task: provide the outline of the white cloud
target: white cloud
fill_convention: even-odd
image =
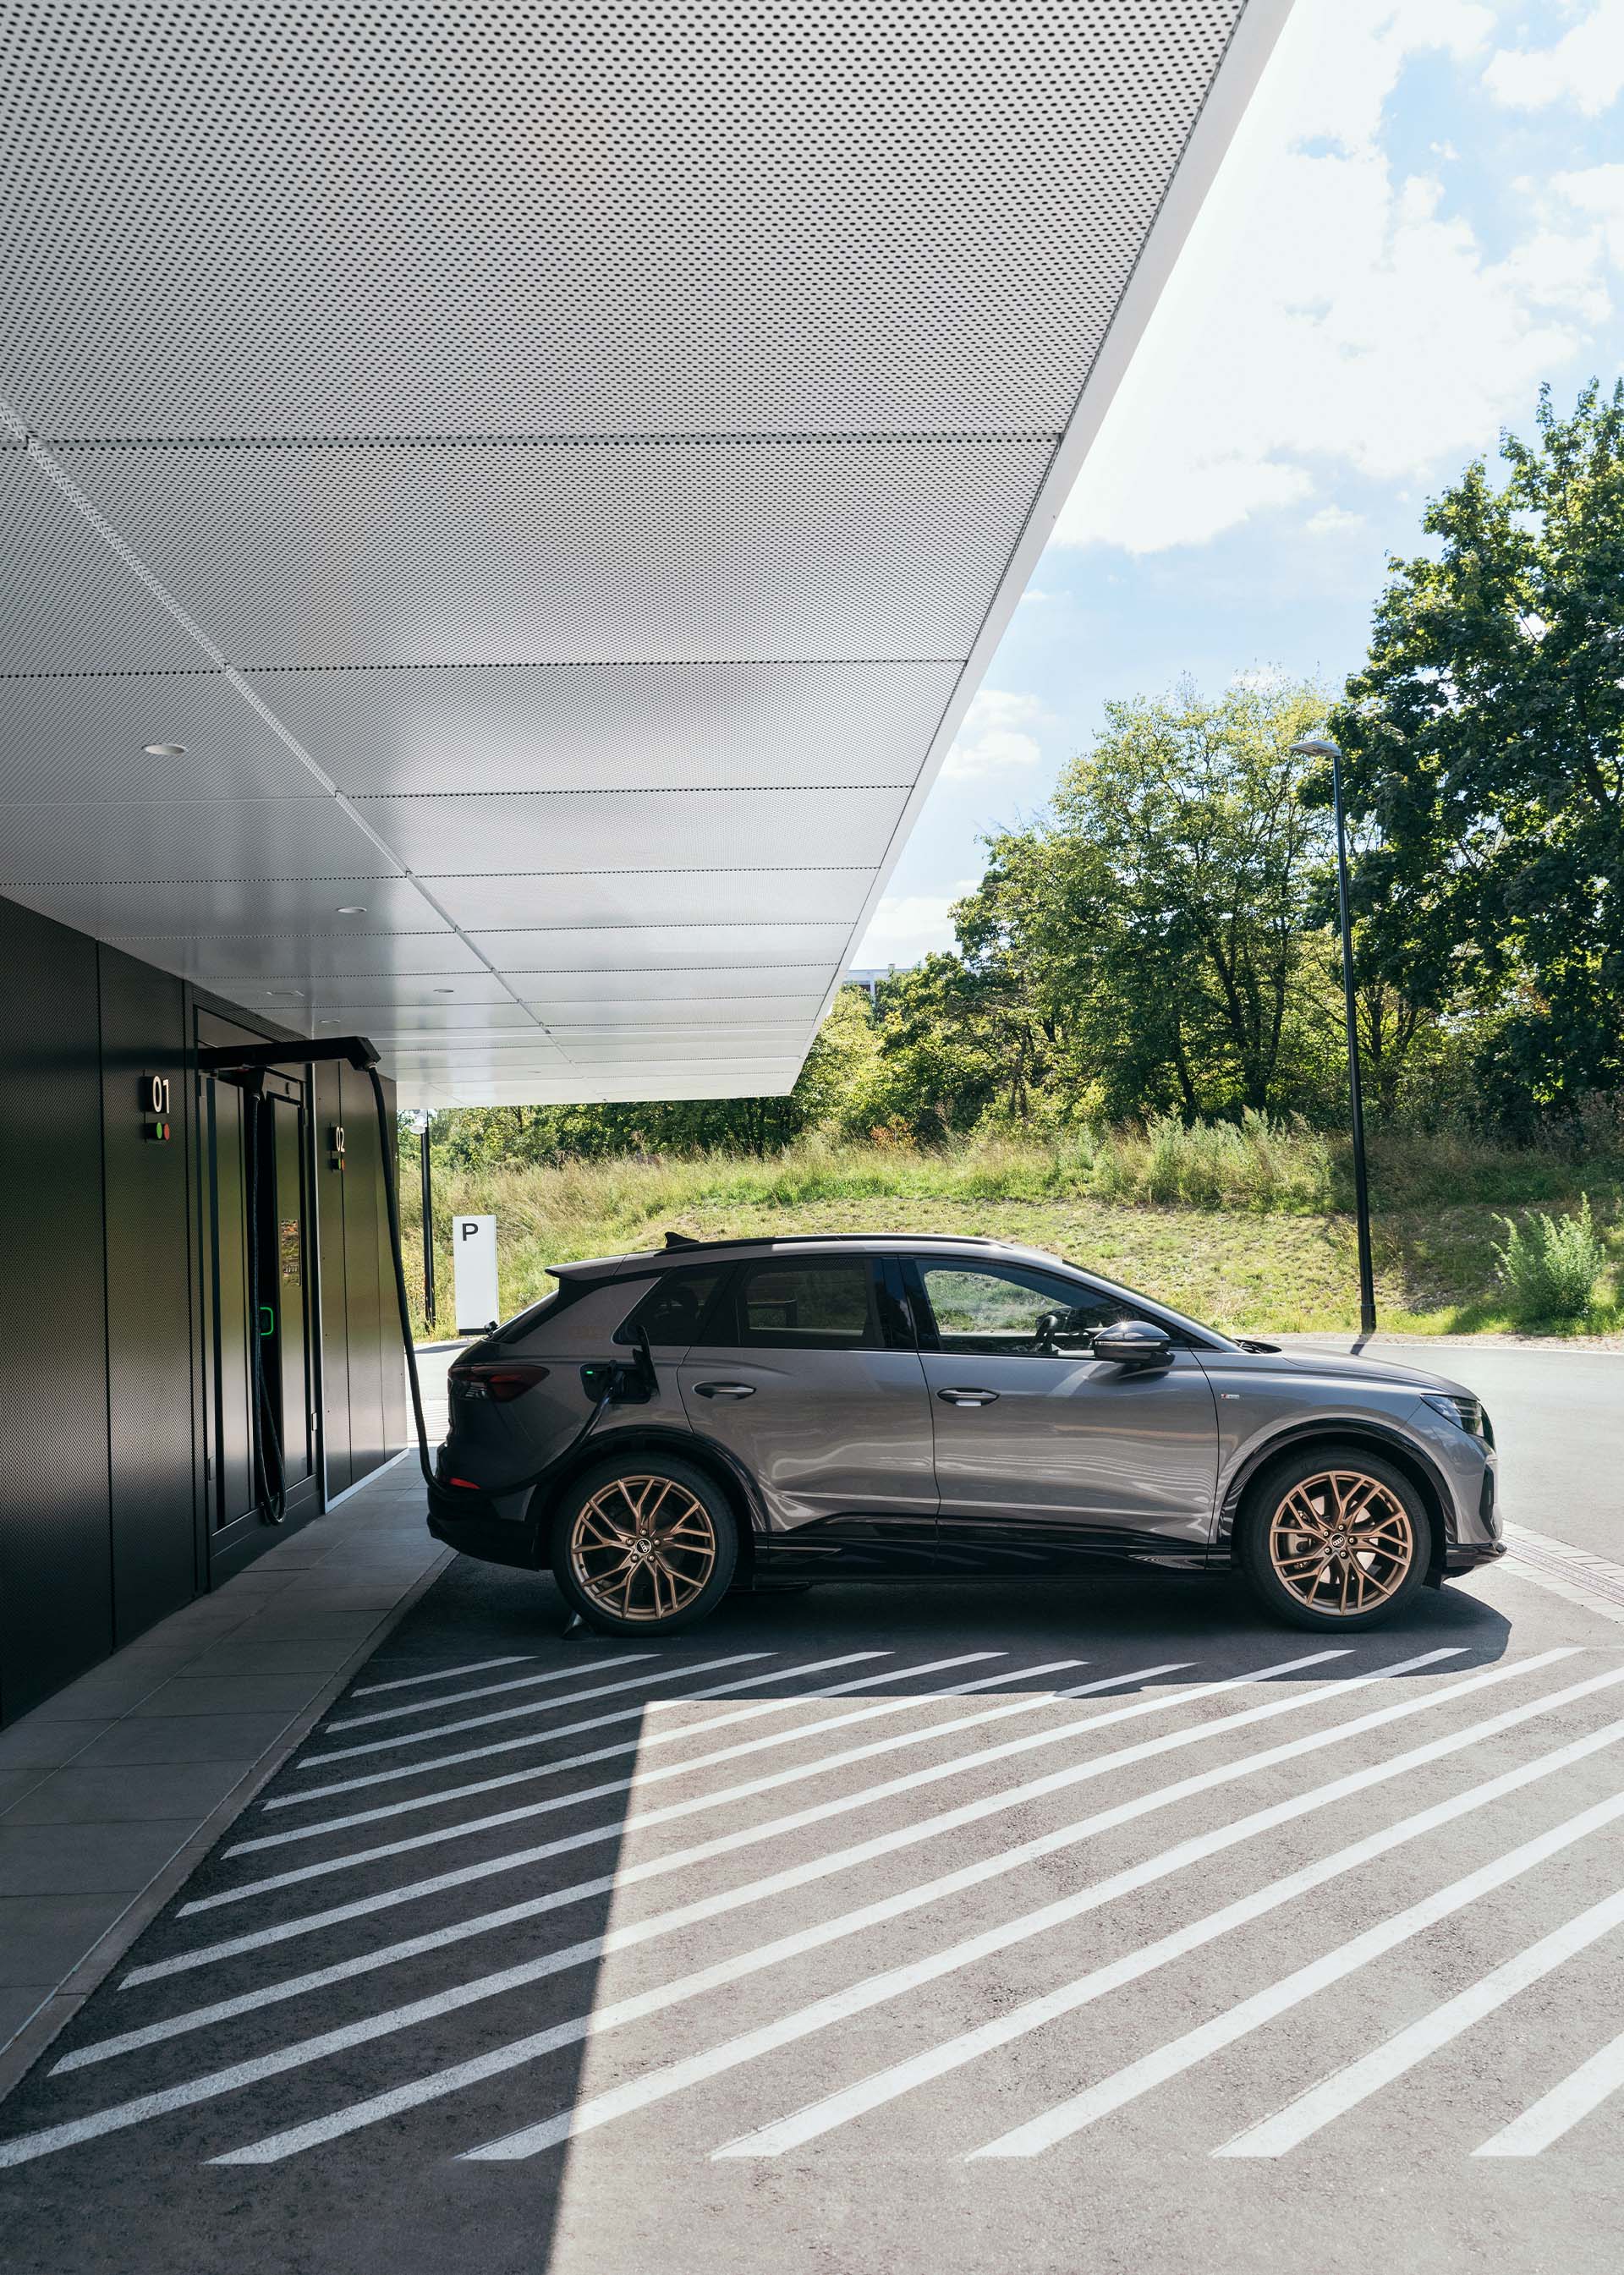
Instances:
[[[1317,537],[1331,537],[1347,534],[1363,529],[1366,525],[1363,516],[1329,504],[1311,516],[1304,524],[1305,533]]]
[[[952,948],[956,942],[948,913],[953,904],[974,889],[976,880],[963,880],[941,895],[884,896],[851,964],[857,969],[883,969],[893,964],[904,967],[918,963],[926,954]]]
[[[1047,716],[1038,699],[1030,695],[984,689],[976,694],[942,767],[944,778],[951,780],[981,779],[1037,765],[1042,755],[1040,744],[1028,729],[1043,725]]]
[[[1484,85],[1498,101],[1509,107],[1537,110],[1559,102],[1572,102],[1583,115],[1594,117],[1611,106],[1624,88],[1624,0],[1600,0],[1591,11],[1549,49],[1498,50],[1484,73]]]
[[[1386,0],[1300,0],[1055,533],[1058,544],[1109,543],[1141,554],[1205,540],[1260,512],[1304,503],[1339,466],[1373,480],[1424,482],[1492,442],[1501,425],[1524,419],[1539,380],[1575,354],[1610,306],[1601,276],[1604,236],[1594,219],[1549,200],[1505,259],[1490,260],[1468,222],[1446,213],[1438,179],[1396,174],[1379,140],[1384,107],[1409,57],[1440,49],[1464,65],[1487,49],[1494,15],[1466,0],[1430,0],[1424,8]]]
[[[1578,211],[1592,218],[1602,229],[1613,262],[1624,268],[1624,165],[1617,162],[1558,175],[1552,185],[1554,193]]]

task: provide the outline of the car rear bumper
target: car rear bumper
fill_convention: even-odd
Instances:
[[[522,1569],[538,1569],[540,1562],[537,1531],[528,1522],[501,1516],[486,1496],[472,1492],[432,1487],[428,1495],[428,1530],[434,1539],[477,1560]]]

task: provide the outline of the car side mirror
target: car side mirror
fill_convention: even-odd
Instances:
[[[1173,1346],[1166,1330],[1150,1322],[1125,1319],[1098,1329],[1092,1340],[1092,1355],[1098,1360],[1141,1370],[1170,1364]]]

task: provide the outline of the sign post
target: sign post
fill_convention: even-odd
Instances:
[[[496,1221],[494,1216],[456,1216],[452,1221],[456,1321],[458,1334],[481,1334],[500,1319],[497,1267]]]

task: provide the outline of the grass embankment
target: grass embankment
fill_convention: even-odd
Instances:
[[[1160,1126],[1149,1131],[1076,1136],[1054,1144],[987,1143],[933,1152],[809,1144],[774,1158],[630,1159],[470,1171],[435,1166],[440,1333],[449,1326],[452,1279],[449,1221],[455,1212],[495,1214],[504,1316],[547,1291],[549,1264],[659,1244],[668,1228],[698,1237],[887,1230],[990,1235],[1056,1252],[1234,1332],[1356,1329],[1357,1322],[1350,1178],[1345,1147],[1312,1132]],[[1461,1137],[1379,1138],[1371,1163],[1378,1304],[1384,1328],[1424,1334],[1521,1329],[1613,1334],[1624,1330],[1624,1157],[1500,1148]],[[1585,1319],[1542,1324],[1513,1318],[1496,1281],[1494,1248],[1505,1236],[1499,1215],[1575,1208],[1588,1190],[1610,1262]],[[401,1180],[409,1288],[421,1302],[421,1228],[416,1176]]]

